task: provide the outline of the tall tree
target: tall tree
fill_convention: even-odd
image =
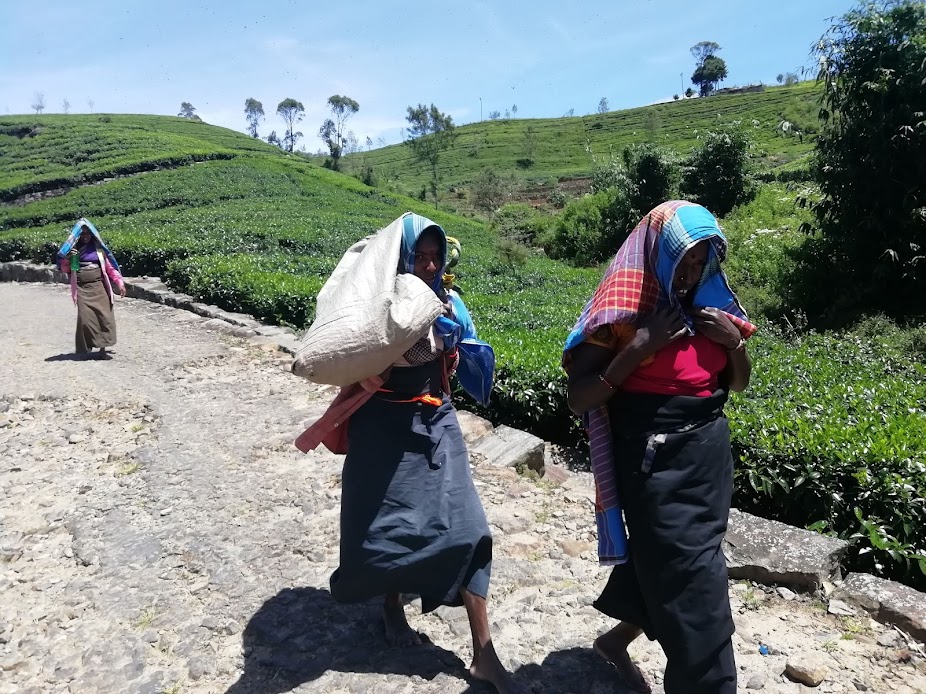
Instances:
[[[302,120],[305,110],[302,103],[292,98],[287,98],[279,103],[276,112],[286,123],[287,128],[282,140],[285,149],[290,152],[294,151],[296,141],[302,136],[302,132],[294,132],[294,125]]]
[[[517,104],[513,104],[511,108],[511,112],[516,119],[518,110]]]
[[[709,41],[703,41],[691,47],[690,51],[697,63],[696,68],[691,78],[691,82],[699,86],[699,92],[702,97],[710,95],[718,83],[727,78],[727,67],[725,61],[715,54],[722,49],[717,43]]]
[[[68,114],[71,105],[68,99],[66,98],[62,101],[62,106],[64,114]]]
[[[926,124],[924,101],[926,69],[926,5],[920,0],[899,0],[863,3],[839,19],[816,45],[819,70],[817,81],[822,84],[824,126],[816,142],[816,155],[811,170],[823,196],[815,206],[821,234],[816,266],[807,273],[819,309],[834,318],[843,310],[849,316],[853,307],[909,318],[926,314]]]
[[[347,120],[359,111],[359,103],[350,97],[339,95],[334,95],[328,98],[327,104],[331,113],[332,117],[325,120],[319,130],[319,136],[324,142],[328,148],[331,156],[331,169],[340,170],[340,159],[344,152],[347,141],[344,127]]]
[[[714,55],[721,50],[721,46],[715,42],[711,41],[701,41],[690,48],[690,52],[695,59],[698,65],[702,64],[707,58]]]
[[[88,98],[88,103],[89,113],[93,113],[94,106],[94,102],[92,98]]]
[[[177,116],[189,119],[193,119],[195,115],[195,109],[190,102],[181,102],[181,109]]]
[[[253,98],[248,98],[245,103],[245,107],[244,111],[248,125],[248,133],[254,138],[258,138],[258,128],[260,120],[266,116],[261,102]]]
[[[406,131],[405,143],[412,151],[416,159],[423,163],[427,163],[431,168],[432,173],[431,188],[432,194],[437,200],[440,179],[439,166],[441,154],[453,145],[457,132],[451,116],[443,113],[432,103],[430,107],[420,104],[416,107],[408,106],[406,119],[409,125]]]
[[[598,106],[598,113],[603,114],[609,112],[609,103],[607,97],[601,97]]]
[[[45,107],[45,100],[44,93],[40,92],[36,92],[31,107],[35,110],[36,114],[41,114]]]

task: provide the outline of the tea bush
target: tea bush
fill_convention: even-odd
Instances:
[[[848,334],[811,334],[786,339],[772,335],[757,339],[753,347],[754,371],[750,389],[734,398],[729,414],[736,458],[735,503],[739,508],[799,526],[813,526],[852,541],[849,563],[852,568],[901,579],[922,588],[926,585],[926,367],[908,351],[910,338],[886,321],[879,327],[870,324]]]

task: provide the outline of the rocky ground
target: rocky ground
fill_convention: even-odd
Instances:
[[[468,680],[469,634],[463,609],[444,609],[421,617],[414,600],[409,608],[411,625],[429,636],[431,645],[413,649],[386,648],[377,605],[345,606],[334,603],[327,591],[328,578],[337,563],[340,458],[322,450],[304,457],[291,446],[292,439],[323,410],[332,393],[290,375],[286,356],[204,327],[202,317],[130,299],[118,302],[119,343],[110,361],[72,361],[74,312],[64,286],[0,284],[4,315],[0,338],[0,613],[0,694],[52,692],[186,693],[369,692],[487,692],[486,686]],[[590,478],[575,472],[562,484],[530,480],[482,461],[473,471],[497,540],[490,611],[498,652],[531,692],[624,692],[611,671],[588,647],[611,623],[589,606],[607,576],[595,563]],[[812,691],[782,673],[819,669],[819,692],[926,692],[922,647],[866,617],[830,615],[824,602],[773,588],[732,584],[741,690],[777,693]],[[631,650],[659,691],[664,659],[657,644],[639,640]]]

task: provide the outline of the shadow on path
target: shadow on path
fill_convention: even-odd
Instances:
[[[92,359],[92,356],[88,354],[66,353],[60,354],[48,357],[43,361],[47,362],[74,361],[87,361]]]
[[[327,591],[309,587],[284,590],[265,602],[248,623],[243,633],[245,668],[241,678],[229,688],[226,694],[278,694],[319,678],[328,670],[340,672],[416,675],[429,680],[442,673],[461,678],[467,677],[467,668],[457,655],[432,644],[411,648],[389,647],[385,645],[381,616],[381,602],[356,605],[343,605],[336,602]]]
[[[381,617],[381,604],[377,601],[359,605],[343,605],[336,602],[327,591],[311,587],[284,590],[265,602],[249,621],[243,633],[244,672],[225,694],[281,694],[319,678],[327,672],[394,674],[431,680],[442,674],[468,682],[464,694],[489,694],[494,688],[469,678],[467,667],[456,654],[428,642],[422,647],[402,648],[385,646]],[[612,668],[586,647],[551,652],[541,664],[525,664],[514,673],[515,679],[530,693],[586,694],[593,689],[621,694],[632,691],[622,687]]]

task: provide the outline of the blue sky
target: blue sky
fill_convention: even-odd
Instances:
[[[47,112],[61,112],[64,98],[70,100],[71,112],[87,112],[90,98],[95,112],[176,114],[182,100],[191,102],[205,121],[244,131],[243,103],[250,96],[261,101],[268,116],[260,133],[283,129],[275,104],[290,96],[306,107],[303,144],[312,152],[323,144],[316,136],[329,95],[343,93],[359,101],[360,111],[348,124],[359,137],[399,142],[407,105],[432,102],[460,123],[472,122],[489,113],[516,105],[518,118],[560,116],[572,108],[577,115],[594,112],[602,95],[614,110],[666,100],[689,86],[694,64],[688,48],[702,39],[718,42],[729,69],[727,85],[774,81],[777,74],[811,65],[810,47],[830,25],[827,20],[854,7],[851,0],[709,0],[699,3],[677,0],[514,1],[396,2],[381,0],[220,2],[96,0],[44,0],[39,4],[5,2],[0,22],[0,114],[28,113],[36,92],[44,93]]]

